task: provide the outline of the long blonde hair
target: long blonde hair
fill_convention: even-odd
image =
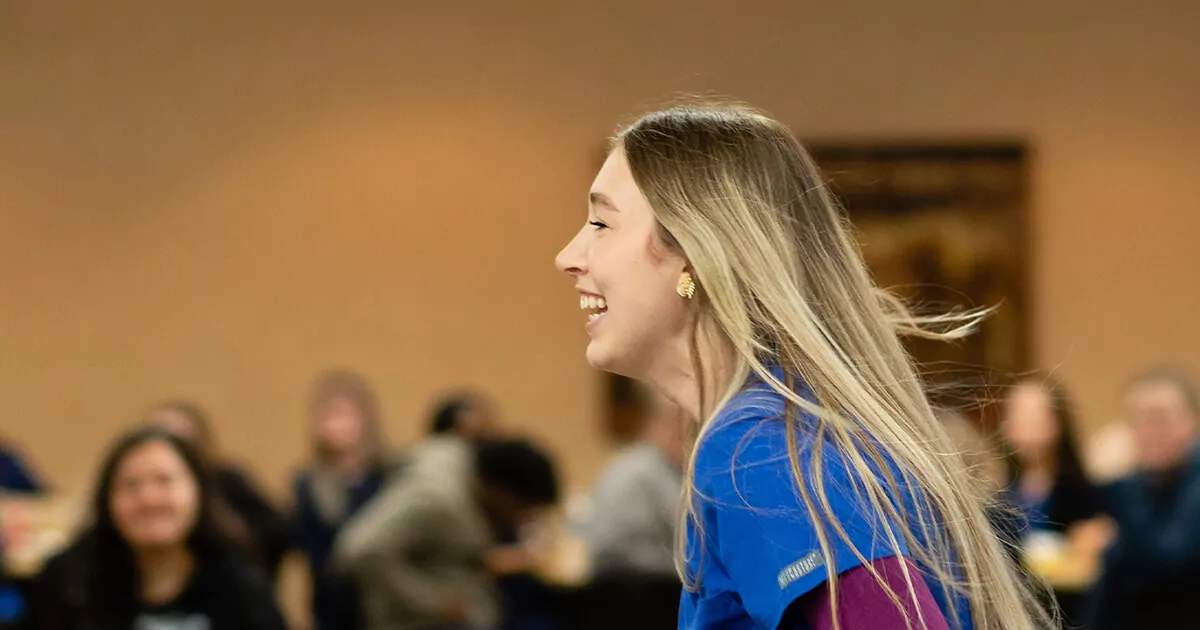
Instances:
[[[623,150],[635,181],[653,209],[663,243],[684,253],[699,288],[692,361],[703,384],[706,366],[699,350],[702,331],[713,331],[731,358],[729,384],[700,426],[700,441],[715,415],[754,373],[785,398],[789,458],[797,492],[812,515],[822,554],[830,558],[832,535],[840,536],[903,612],[902,595],[915,602],[913,575],[905,568],[906,594],[897,594],[854,546],[832,512],[819,469],[822,444],[829,443],[843,459],[866,508],[884,516],[894,526],[883,533],[897,556],[905,544],[914,560],[943,585],[948,603],[958,594],[967,598],[976,630],[1025,630],[1050,627],[1052,621],[1019,577],[985,517],[985,491],[962,472],[962,462],[930,406],[921,381],[899,338],[902,334],[949,340],[968,334],[986,313],[978,311],[916,318],[897,299],[873,285],[842,210],[827,189],[816,164],[784,125],[742,105],[681,105],[646,115],[616,134],[612,150]],[[799,413],[816,418],[811,470],[802,470],[798,450]],[[768,360],[804,382],[815,400],[804,399],[767,369]],[[686,482],[686,516],[696,525],[693,451]],[[686,529],[680,528],[679,570],[686,581]],[[837,626],[837,575],[827,578]],[[925,627],[925,620],[906,617],[910,627]],[[902,478],[887,474],[891,462]]]

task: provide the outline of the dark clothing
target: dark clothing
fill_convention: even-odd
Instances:
[[[1169,476],[1155,478],[1143,473],[1120,480],[1104,489],[1105,509],[1118,523],[1117,541],[1105,552],[1103,575],[1093,594],[1091,627],[1101,630],[1170,629],[1194,627],[1200,619],[1200,524],[1200,449],[1196,449],[1182,468]]]
[[[10,492],[26,494],[37,494],[43,491],[42,484],[17,451],[6,445],[0,445],[0,489]]]
[[[1045,498],[1034,505],[1022,498],[1016,481],[1007,488],[1005,500],[1015,507],[1019,509],[1024,520],[1023,529],[1028,529],[1064,533],[1075,523],[1095,517],[1100,512],[1100,500],[1097,489],[1083,475],[1072,475],[1060,474],[1055,480],[1052,489]]]
[[[1050,491],[1041,501],[1034,501],[1022,496],[1015,481],[999,495],[999,504],[990,511],[989,517],[992,527],[1006,548],[1014,565],[1021,568],[1023,577],[1032,591],[1042,597],[1041,604],[1048,609],[1056,608],[1061,616],[1062,627],[1074,628],[1080,626],[1080,620],[1086,616],[1080,592],[1068,591],[1049,593],[1044,590],[1036,577],[1025,568],[1023,546],[1026,537],[1032,532],[1044,532],[1064,534],[1075,524],[1098,516],[1101,512],[1101,500],[1098,489],[1080,473],[1068,474],[1059,473]]]
[[[217,629],[227,630],[284,630],[286,626],[267,582],[259,570],[238,554],[228,553],[206,558],[197,558],[198,563],[189,582],[173,601],[160,604],[142,603],[134,592],[128,601],[99,601],[105,610],[80,605],[80,590],[86,583],[78,579],[77,570],[105,570],[101,567],[79,567],[71,556],[73,548],[49,561],[34,585],[28,627],[32,630],[169,630]],[[129,584],[130,590],[137,590],[137,584]]]
[[[555,591],[531,571],[495,577],[495,581],[500,600],[501,618],[498,630],[556,630],[560,627],[556,619],[555,609],[557,600]],[[519,535],[510,529],[494,530],[495,542],[497,546],[505,546],[519,543]]]
[[[364,626],[363,615],[358,586],[352,576],[335,570],[331,561],[335,538],[344,524],[373,498],[381,488],[389,473],[383,467],[367,475],[360,483],[344,487],[344,510],[339,514],[331,514],[321,509],[314,489],[315,477],[310,470],[295,476],[294,487],[296,530],[300,545],[310,565],[312,602],[312,611],[316,630],[361,630]]]
[[[243,472],[231,466],[226,466],[217,470],[215,480],[219,493],[245,526],[258,560],[263,567],[269,581],[273,584],[277,581],[280,566],[294,539],[291,523],[278,511],[271,504]]]

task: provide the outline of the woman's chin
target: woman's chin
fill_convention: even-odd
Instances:
[[[594,368],[603,371],[612,371],[610,367],[611,363],[609,355],[605,350],[603,342],[593,338],[588,344],[586,351],[586,358],[589,364]]]
[[[641,378],[642,374],[640,370],[635,369],[638,363],[627,354],[616,352],[610,346],[599,340],[594,339],[588,345],[586,355],[588,363],[594,368],[598,370],[637,380]]]

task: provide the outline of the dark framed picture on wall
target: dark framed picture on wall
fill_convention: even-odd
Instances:
[[[964,141],[960,142],[862,143],[821,141],[807,144],[829,181],[830,189],[846,208],[860,242],[865,260],[877,284],[890,289],[920,313],[931,314],[988,307],[994,309],[975,334],[953,343],[921,339],[906,339],[906,346],[919,365],[935,403],[962,408],[976,416],[985,416],[997,384],[1012,374],[1027,369],[1030,363],[1027,263],[1029,257],[1027,215],[1028,151],[1020,141]]]

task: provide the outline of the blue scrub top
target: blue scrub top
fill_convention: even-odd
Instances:
[[[753,374],[747,386],[723,408],[698,446],[695,467],[695,496],[699,526],[689,519],[687,568],[690,582],[698,582],[698,590],[683,590],[678,626],[679,630],[776,628],[791,602],[826,582],[831,566],[838,575],[862,563],[817,508],[832,552],[830,558],[822,555],[811,512],[806,508],[793,475],[786,444],[785,399]],[[832,444],[826,441],[819,452],[824,488],[833,513],[859,553],[869,561],[896,555],[888,539],[886,519],[860,497],[845,462]],[[807,475],[816,454],[815,419],[802,416],[797,436],[800,470]],[[941,585],[930,583],[930,590],[948,620],[952,620]],[[956,603],[962,622],[970,629],[969,610],[964,599]],[[894,532],[903,556],[909,553],[899,529]],[[808,489],[815,502],[815,483],[809,482]],[[782,379],[782,371],[773,369],[774,374]],[[801,396],[812,397],[798,388]]]

